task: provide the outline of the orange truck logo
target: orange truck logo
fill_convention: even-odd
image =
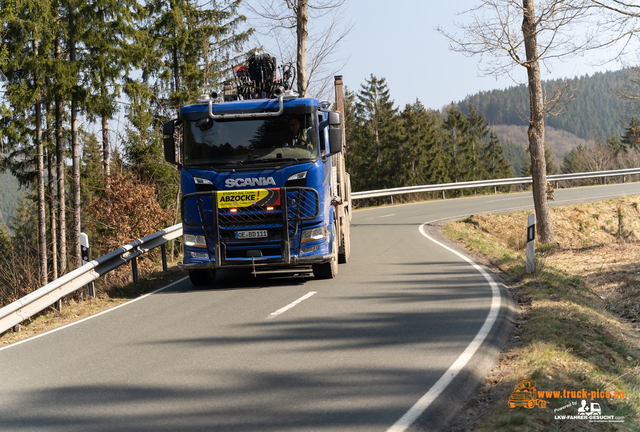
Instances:
[[[546,401],[541,399],[536,398],[537,395],[535,382],[525,379],[523,379],[516,382],[514,390],[511,394],[508,401],[508,407],[513,408],[520,406],[530,409],[532,409],[537,406],[538,408],[543,409],[546,407]]]

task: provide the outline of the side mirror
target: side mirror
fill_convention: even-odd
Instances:
[[[335,112],[333,111],[328,113],[328,121],[330,126],[337,126],[341,125],[341,116],[339,112]]]
[[[330,126],[329,133],[330,148],[329,155],[334,154],[342,152],[343,148],[343,129],[340,127],[331,128]]]
[[[174,134],[176,121],[175,119],[167,122],[163,124],[164,146],[164,156],[166,161],[172,164],[177,164],[175,159],[175,143]]]

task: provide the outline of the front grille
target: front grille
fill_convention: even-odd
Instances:
[[[278,193],[279,200],[270,200],[273,210],[267,210],[266,205],[253,205],[245,207],[235,207],[236,212],[232,212],[230,208],[218,208],[218,197],[219,191],[199,192],[185,195],[182,199],[182,218],[184,227],[198,227],[204,229],[205,233],[211,244],[221,244],[223,251],[227,250],[227,258],[246,257],[246,251],[234,249],[234,246],[262,243],[264,247],[282,248],[289,247],[288,242],[290,237],[296,235],[301,221],[315,219],[319,213],[319,197],[317,192],[311,188],[293,187],[293,188],[270,189]],[[247,239],[235,239],[235,232],[250,230],[267,230],[267,238]],[[264,243],[271,243],[270,247]]]

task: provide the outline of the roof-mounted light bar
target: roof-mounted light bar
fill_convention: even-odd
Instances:
[[[283,105],[284,87],[278,87],[273,93],[278,99],[279,104],[279,108],[277,112],[244,113],[226,114],[214,114],[212,110],[213,102],[212,100],[208,100],[209,110],[208,114],[210,118],[215,120],[226,119],[249,118],[269,117],[278,116],[283,113]]]

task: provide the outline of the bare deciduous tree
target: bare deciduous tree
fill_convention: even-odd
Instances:
[[[310,95],[318,97],[326,96],[331,89],[332,77],[344,63],[346,59],[335,59],[333,55],[341,41],[348,35],[353,26],[349,24],[344,24],[339,11],[345,4],[347,0],[265,0],[249,2],[249,8],[262,22],[256,26],[259,34],[273,39],[273,43],[278,52],[281,61],[285,63],[292,62],[295,58],[298,94],[302,97]]]
[[[546,164],[544,150],[544,117],[560,107],[566,88],[559,88],[554,96],[547,98],[543,91],[541,67],[551,68],[551,60],[570,57],[595,47],[595,28],[580,29],[579,25],[589,18],[591,11],[587,0],[568,2],[564,0],[482,0],[477,7],[461,13],[471,17],[470,24],[457,24],[465,33],[461,39],[439,28],[438,31],[449,39],[451,49],[469,56],[480,55],[482,60],[488,58],[481,69],[484,75],[507,75],[516,81],[514,71],[518,65],[526,69],[530,100],[530,112],[528,133],[533,182],[533,194],[539,240],[543,243],[554,243],[554,231],[552,226],[547,198]]]

